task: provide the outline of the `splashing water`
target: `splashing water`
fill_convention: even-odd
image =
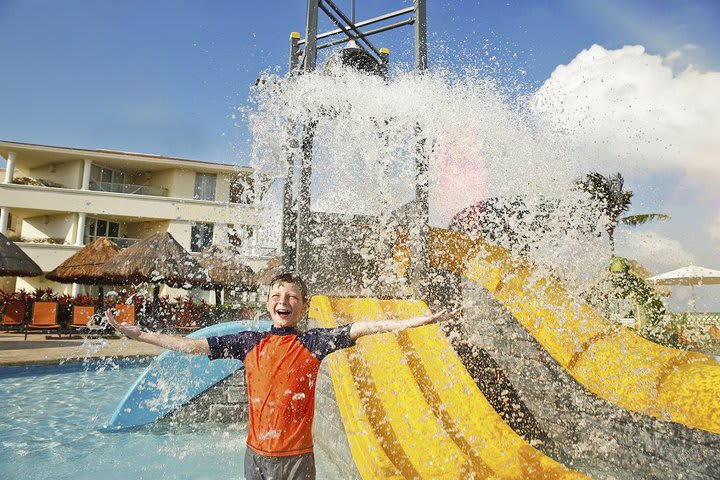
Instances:
[[[597,235],[597,214],[573,183],[584,174],[565,152],[564,140],[535,113],[528,97],[512,97],[492,79],[472,70],[461,73],[439,70],[420,75],[399,72],[389,81],[348,70],[332,76],[318,73],[289,77],[266,75],[253,92],[253,108],[247,119],[254,137],[252,160],[255,170],[278,180],[285,175],[288,155],[295,157],[296,171],[301,157],[301,126],[317,120],[313,146],[312,211],[383,217],[415,198],[415,163],[418,141],[424,139],[429,160],[430,225],[446,228],[457,212],[490,198],[509,203],[519,198],[529,212],[541,211],[543,229],[537,230],[537,222],[519,221],[510,225],[515,235],[512,241],[498,237],[498,243],[531,256],[536,264],[576,281],[592,277],[606,267],[608,254]],[[281,181],[265,201],[267,238],[278,239],[281,221]],[[553,208],[543,211],[542,205],[553,204]]]

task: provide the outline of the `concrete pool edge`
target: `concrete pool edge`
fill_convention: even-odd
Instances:
[[[49,365],[70,362],[82,362],[95,359],[118,358],[152,358],[162,353],[163,349],[153,346],[130,340],[124,337],[118,338],[107,338],[93,339],[84,337],[80,339],[55,339],[49,340],[43,335],[30,336],[26,341],[23,334],[12,332],[0,332],[0,367],[11,366],[36,365]]]

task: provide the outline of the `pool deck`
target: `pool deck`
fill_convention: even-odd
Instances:
[[[64,334],[60,340],[57,335],[31,334],[24,341],[24,334],[4,332],[0,332],[0,367],[39,364],[57,364],[63,362],[76,362],[96,358],[119,357],[153,357],[163,352],[162,348],[121,337],[88,338],[84,336],[75,335],[70,338]]]

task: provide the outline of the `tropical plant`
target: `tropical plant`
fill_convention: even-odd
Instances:
[[[624,178],[620,173],[604,176],[594,170],[576,182],[577,186],[588,194],[593,201],[597,202],[606,220],[604,227],[609,239],[612,257],[615,257],[615,231],[619,223],[636,226],[655,220],[665,220],[671,217],[667,215],[656,213],[632,215],[621,217],[623,213],[629,210],[634,192],[624,189]]]
[[[73,306],[95,306],[97,303],[97,299],[95,296],[85,293],[78,293],[72,301]]]
[[[48,301],[52,302],[57,300],[57,296],[51,287],[48,287],[44,289],[37,289],[33,292],[30,295],[31,300],[36,301]]]
[[[631,271],[610,273],[611,284],[615,287],[614,295],[620,298],[629,300],[637,306],[637,313],[640,318],[635,319],[642,324],[637,333],[649,340],[660,344],[677,348],[681,347],[678,337],[678,331],[670,316],[666,315],[666,311],[662,301],[659,296],[645,280]]]
[[[628,260],[622,257],[614,257],[606,274],[594,285],[582,295],[585,301],[594,308],[608,318],[612,317],[613,305],[617,305],[621,301],[629,301],[632,309],[623,313],[634,318],[638,327],[637,334],[649,340],[667,346],[681,348],[678,336],[677,324],[667,312],[658,292],[647,283],[638,271],[642,268],[638,266],[636,262]]]
[[[55,295],[55,300],[58,304],[57,309],[57,321],[62,325],[67,325],[71,320],[72,315],[73,299],[71,295],[64,294],[62,295]]]

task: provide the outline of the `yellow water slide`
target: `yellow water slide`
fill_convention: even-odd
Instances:
[[[430,264],[451,270],[477,282],[489,291],[577,381],[598,396],[629,410],[720,434],[720,364],[710,357],[697,353],[668,348],[646,340],[628,329],[611,323],[581,301],[572,297],[557,279],[537,275],[527,263],[511,257],[506,250],[476,242],[459,233],[440,229],[431,229],[428,248]]]
[[[364,479],[420,478],[425,479],[491,478],[516,479],[574,479],[587,477],[569,469],[535,449],[507,426],[486,400],[441,331],[434,324],[395,334],[374,335],[360,339],[355,348],[335,353],[327,359],[345,429],[357,468]],[[403,319],[429,312],[424,303],[419,301],[336,298],[317,296],[311,302],[310,315],[321,326],[329,327],[360,320]]]

